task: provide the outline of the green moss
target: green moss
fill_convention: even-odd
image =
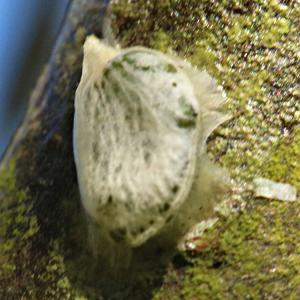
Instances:
[[[154,39],[152,40],[151,47],[158,50],[163,52],[167,52],[171,44],[170,38],[168,34],[162,30],[160,30],[154,33]]]
[[[196,46],[194,51],[189,60],[192,64],[197,66],[200,68],[204,68],[207,70],[212,73],[216,72],[216,58],[215,54],[204,46],[204,47],[200,45],[201,46]]]
[[[261,41],[263,46],[268,47],[274,47],[278,41],[279,42],[282,39],[284,35],[288,33],[290,29],[290,22],[288,19],[275,17],[268,13],[267,13],[263,16],[262,23],[262,31],[261,35],[262,37]]]
[[[248,17],[238,15],[238,16],[232,18],[231,23],[231,24],[227,29],[227,35],[230,42],[237,43],[243,43],[250,39],[251,37],[251,19]]]
[[[8,167],[2,170],[0,176],[0,192],[1,190],[0,202],[0,299],[20,299],[25,296],[28,299],[76,299],[77,296],[83,299],[79,292],[70,285],[68,277],[66,275],[66,269],[61,244],[62,236],[60,241],[56,240],[52,240],[46,249],[38,247],[44,247],[37,241],[43,241],[43,235],[48,233],[42,233],[35,210],[27,191],[19,187],[16,178],[16,164],[15,159],[12,159]]]
[[[288,182],[295,186],[299,191],[300,189],[300,132],[300,128],[297,128],[292,134],[291,136],[282,139],[278,145],[273,151],[269,158],[266,160],[263,175],[272,179],[276,181]]]
[[[300,212],[300,205],[295,203],[288,207],[285,203],[270,203],[266,201],[257,201],[253,206],[253,199],[250,199],[251,207],[237,217],[231,217],[220,222],[203,237],[208,243],[209,247],[190,258],[192,265],[186,269],[183,285],[177,293],[183,295],[183,299],[230,299],[234,298],[241,299],[263,299],[268,295],[272,300],[282,297],[287,298],[296,293],[300,293],[298,281],[300,272],[299,263],[299,255],[296,251],[299,240],[299,233],[298,218],[293,217]],[[162,289],[156,299],[165,299],[169,293],[168,289]],[[289,218],[294,218],[291,223]]]
[[[0,211],[0,236],[1,240],[0,247],[0,282],[4,283],[10,278],[14,276],[16,271],[19,271],[20,267],[17,262],[18,252],[21,248],[23,252],[28,251],[31,246],[32,238],[39,230],[36,217],[32,213],[32,206],[28,203],[25,190],[21,190],[17,188],[14,171],[16,162],[12,161],[5,171],[4,169],[0,175],[0,188],[1,192]]]

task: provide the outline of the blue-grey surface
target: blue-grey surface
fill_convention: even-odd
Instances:
[[[21,121],[24,114],[30,93],[34,86],[42,67],[46,62],[50,52],[69,0],[28,0],[24,1],[16,0],[0,0],[0,106],[0,157],[3,152],[10,138],[18,125]]]

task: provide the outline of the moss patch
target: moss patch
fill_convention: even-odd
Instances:
[[[207,233],[203,238],[209,246],[199,253],[195,253],[190,259],[193,265],[185,270],[184,282],[177,292],[181,299],[278,299],[284,298],[296,299],[300,292],[299,277],[300,279],[299,254],[299,221],[300,205],[295,203],[290,205],[280,202],[271,202],[257,199],[254,205],[252,198],[248,204],[248,209],[238,216],[223,220]],[[166,285],[153,299],[168,299],[170,292]]]
[[[287,182],[293,185],[300,191],[300,129],[298,126],[290,136],[283,138],[281,142],[273,151],[270,157],[266,160],[264,170],[264,176],[271,178],[273,180],[278,181]]]
[[[32,212],[32,207],[28,201],[25,190],[17,188],[15,177],[15,163],[13,160],[5,171],[4,169],[0,175],[0,188],[1,192],[0,197],[0,277],[0,294],[3,299],[22,292],[15,292],[27,286],[30,290],[30,283],[33,285],[33,281],[29,282],[27,280],[30,274],[27,257],[31,255],[33,239],[39,229],[36,218]]]
[[[12,159],[8,167],[2,170],[0,176],[0,285],[0,299],[85,299],[80,296],[79,291],[70,285],[69,279],[66,275],[66,268],[64,260],[65,253],[62,246],[63,235],[60,240],[51,240],[44,250],[43,237],[48,232],[42,232],[40,228],[34,205],[28,195],[27,191],[19,187],[16,180],[16,164],[15,159]]]

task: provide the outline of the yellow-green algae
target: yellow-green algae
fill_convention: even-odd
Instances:
[[[256,176],[264,176],[277,181],[290,183],[300,190],[300,132],[299,51],[300,5],[299,1],[258,0],[254,1],[198,1],[194,0],[184,1],[175,0],[155,1],[119,0],[114,2],[112,9],[114,30],[116,39],[123,47],[137,45],[152,47],[165,52],[176,52],[198,67],[203,67],[216,77],[226,90],[229,100],[228,109],[233,116],[232,120],[218,129],[210,139],[208,146],[210,157],[229,170],[236,182],[250,182]],[[177,299],[300,299],[300,203],[285,203],[254,198],[252,193],[245,190],[238,197],[245,203],[246,209],[239,214],[224,218],[202,238],[208,242],[209,247],[187,258],[192,264],[178,269],[171,268],[164,279],[164,285],[153,294],[154,300]]]

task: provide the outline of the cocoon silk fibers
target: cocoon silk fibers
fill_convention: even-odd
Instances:
[[[95,255],[103,258],[112,269],[116,269],[128,266],[133,249],[149,243],[150,247],[175,248],[177,242],[191,226],[210,215],[223,187],[228,180],[227,172],[213,165],[208,159],[206,153],[206,140],[214,129],[230,117],[219,110],[226,100],[223,90],[207,72],[198,70],[179,57],[164,54],[154,50],[141,47],[135,47],[119,50],[112,48],[94,36],[89,36],[85,41],[82,75],[75,97],[74,140],[74,153],[82,204],[86,213],[90,227],[89,237],[91,246]]]

